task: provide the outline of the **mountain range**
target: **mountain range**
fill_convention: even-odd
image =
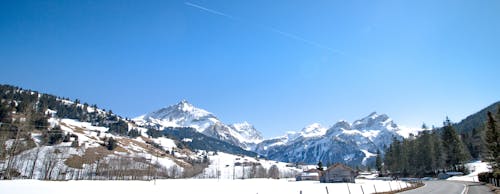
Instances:
[[[410,130],[399,126],[387,115],[374,112],[363,118],[350,123],[346,121],[340,121],[329,127],[324,127],[317,123],[304,127],[301,131],[291,132],[277,138],[264,139],[259,131],[252,125],[247,122],[232,124],[226,124],[220,121],[213,113],[194,106],[184,99],[177,104],[156,110],[133,119],[139,126],[155,126],[162,130],[183,127],[193,128],[198,132],[213,138],[224,141],[273,160],[295,163],[304,163],[313,164],[319,161],[327,163],[341,162],[354,165],[365,165],[370,164],[374,161],[377,151],[383,152],[386,146],[390,144],[394,138],[401,139],[408,136],[409,132],[418,132],[418,130]]]

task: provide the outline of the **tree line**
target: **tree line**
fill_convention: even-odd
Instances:
[[[381,171],[394,176],[413,176],[417,177],[434,176],[441,172],[456,171],[467,173],[468,169],[463,165],[471,159],[489,161],[497,172],[500,159],[499,155],[500,147],[500,137],[498,120],[500,120],[500,106],[495,113],[487,111],[487,120],[483,121],[484,125],[477,126],[470,131],[462,131],[459,133],[452,122],[447,117],[440,129],[427,130],[420,132],[417,136],[412,135],[408,138],[402,140],[394,139],[390,146],[386,150],[383,160],[383,165],[376,165]],[[427,129],[425,123],[422,128]]]

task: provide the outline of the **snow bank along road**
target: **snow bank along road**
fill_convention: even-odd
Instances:
[[[489,194],[493,194],[488,188],[480,183],[463,182],[453,181],[427,181],[424,186],[410,191],[402,192],[402,194]]]
[[[27,194],[31,193],[42,194],[63,194],[67,193],[76,194],[108,193],[127,194],[154,193],[210,194],[281,194],[298,194],[302,191],[303,194],[326,194],[326,188],[330,193],[341,194],[351,194],[374,193],[375,188],[378,192],[393,189],[398,189],[407,185],[405,182],[395,181],[361,180],[356,180],[356,183],[320,183],[317,181],[301,181],[297,182],[285,179],[276,180],[272,179],[221,180],[213,179],[168,179],[166,180],[157,180],[155,185],[154,181],[50,181],[26,180],[0,181],[0,194]]]

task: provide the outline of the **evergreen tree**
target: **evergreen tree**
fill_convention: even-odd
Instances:
[[[70,142],[71,135],[69,133],[65,135],[64,134],[63,141],[64,142]]]
[[[434,155],[434,149],[432,145],[432,139],[430,133],[427,131],[423,131],[422,133],[421,131],[419,138],[415,140],[417,145],[416,147],[417,149],[416,154],[413,161],[414,161],[416,169],[416,173],[423,176],[426,173],[432,172],[435,161],[433,157]]]
[[[402,143],[398,140],[395,137],[387,150],[385,156],[384,161],[385,167],[386,165],[386,170],[388,170],[392,173],[399,173],[401,172],[403,168],[402,161]]]
[[[62,142],[64,138],[64,133],[60,127],[61,126],[55,126],[53,129],[44,131],[43,138],[44,136],[45,141],[48,145],[52,145],[57,144]]]
[[[377,150],[377,151],[376,155],[377,153],[376,160],[376,165],[377,171],[382,172],[383,168],[382,170],[382,157],[380,151],[381,150]]]
[[[499,155],[500,149],[500,133],[498,125],[496,119],[491,112],[487,112],[488,119],[486,125],[486,134],[485,138],[488,152],[487,151],[487,155],[486,160],[492,162],[494,167],[498,167],[497,166],[500,161]],[[499,117],[500,113],[496,113]]]
[[[135,138],[140,136],[141,135],[139,130],[135,128],[134,128],[130,130],[127,135],[128,136],[131,138]]]
[[[125,121],[121,120],[119,120],[115,123],[113,123],[109,125],[109,132],[112,133],[122,135],[127,135],[128,133],[128,125]]]
[[[0,103],[0,123],[5,123],[3,122],[7,123],[10,122],[9,116],[9,112],[7,103],[2,103],[4,102]]]
[[[323,165],[321,161],[319,161],[317,165],[317,169],[321,171],[323,171]]]
[[[486,144],[484,136],[485,136],[484,131],[484,130],[473,128],[472,132],[471,133],[468,147],[472,158],[477,159],[483,159],[485,156],[487,151],[486,150]]]
[[[404,144],[403,151],[404,151],[402,161],[404,165],[403,171],[404,169],[405,171],[404,176],[409,176],[411,173],[412,175],[417,173],[417,167],[415,164],[416,158],[418,151],[418,149],[416,143],[417,141],[415,136],[411,135],[409,139],[404,140]]]
[[[428,128],[428,127],[424,122],[421,127],[422,129],[427,130]]]
[[[72,142],[71,147],[75,147],[74,148],[78,147],[79,143],[78,140],[76,140]]]
[[[450,168],[453,170],[457,170],[456,165],[460,164],[466,160],[467,158],[462,142],[459,137],[456,131],[448,118],[445,119],[443,130],[441,140],[442,140],[443,150],[445,161],[445,163],[446,167]]]
[[[441,169],[443,169],[445,166],[443,150],[442,143],[440,136],[440,135],[437,130],[434,130],[431,135],[431,139],[432,145],[434,152],[433,159],[435,162],[433,167],[431,168],[435,171]]]
[[[31,114],[31,116],[30,121],[31,119],[31,124],[34,128],[42,130],[43,129],[47,129],[49,126],[48,120],[49,118],[48,116],[42,113],[35,113],[37,112]]]
[[[110,137],[107,142],[107,149],[109,150],[113,150],[117,147],[117,143],[115,139],[112,137]]]
[[[147,127],[147,129],[146,134],[149,135],[150,138],[155,138],[162,137],[163,135],[162,131],[156,129],[152,127]]]

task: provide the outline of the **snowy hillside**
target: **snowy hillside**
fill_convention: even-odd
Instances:
[[[131,138],[114,135],[108,132],[108,128],[104,127],[93,126],[87,122],[82,122],[70,119],[60,119],[50,118],[50,124],[54,126],[60,126],[61,130],[60,134],[69,134],[71,138],[62,142],[49,146],[44,146],[40,145],[25,151],[13,157],[12,167],[23,176],[29,178],[51,180],[86,179],[108,179],[119,175],[114,173],[122,173],[122,178],[129,179],[134,179],[133,176],[145,176],[139,179],[147,178],[145,173],[147,168],[162,169],[163,176],[170,177],[181,177],[184,168],[189,168],[190,164],[183,159],[188,158],[197,159],[196,155],[191,153],[187,150],[178,149],[174,140],[166,138],[149,139],[149,138],[142,136],[135,138]],[[116,148],[110,150],[103,146],[108,144],[110,139],[116,140]],[[33,140],[39,144],[42,140],[42,134],[36,133],[32,133]],[[154,142],[165,150],[174,151],[169,154],[152,146],[150,142]],[[119,164],[121,166],[108,166]]]
[[[163,128],[170,127],[188,127],[196,129],[199,132],[214,138],[228,142],[234,145],[236,145],[248,150],[254,146],[258,142],[262,141],[262,135],[250,124],[246,122],[238,124],[227,125],[223,123],[213,114],[207,111],[194,106],[185,100],[183,100],[177,104],[160,109],[136,118],[133,120],[140,125],[157,125]]]
[[[466,165],[467,169],[471,172],[469,174],[462,176],[456,176],[448,178],[447,180],[462,181],[475,182],[479,182],[478,175],[479,174],[485,172],[490,172],[493,170],[492,169],[491,165],[486,162],[477,161],[475,162],[467,163]]]
[[[255,153],[241,148],[250,149],[262,140],[261,134],[250,124],[246,122],[237,124],[227,125],[218,120],[215,116],[207,111],[197,108],[185,101],[140,117],[135,122],[116,115],[110,110],[106,111],[95,106],[82,103],[77,99],[73,101],[67,99],[10,86],[0,85],[1,103],[0,134],[0,177],[10,179],[21,178],[19,177],[47,180],[115,179],[130,180],[147,180],[153,177],[164,178],[184,178],[196,176],[204,176],[202,172],[208,172],[205,168],[213,165],[213,155],[208,158],[207,153],[221,152],[220,156],[237,157],[248,157],[244,160],[260,160],[250,157],[258,157]],[[294,174],[284,168],[285,163],[275,163],[286,175]],[[261,160],[260,166],[267,170],[273,161]],[[222,152],[238,154],[238,156],[224,153]]]
[[[221,152],[217,153],[211,152],[209,153],[210,165],[197,177],[204,178],[236,179],[261,178],[265,178],[270,177],[269,171],[274,164],[277,167],[280,178],[293,178],[302,171],[302,169],[286,163],[282,162],[278,162],[270,160],[262,159],[240,155],[234,155]]]
[[[374,161],[377,150],[383,151],[384,146],[388,146],[394,138],[400,139],[404,136],[408,136],[408,130],[402,128],[395,124],[391,118],[384,114],[378,114],[374,112],[364,118],[355,121],[351,124],[346,121],[339,121],[331,127],[327,129],[318,124],[313,124],[304,128],[298,132],[289,132],[285,135],[277,138],[266,140],[256,146],[255,151],[271,159],[286,162],[304,162],[313,164],[322,161],[325,163],[344,162],[353,165],[366,164]]]

